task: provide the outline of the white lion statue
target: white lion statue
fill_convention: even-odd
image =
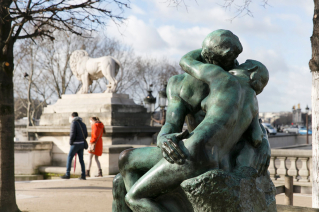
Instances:
[[[94,82],[92,81],[104,77],[108,80],[108,84],[105,93],[114,93],[116,89],[117,85],[117,81],[115,78],[119,71],[120,68],[123,73],[120,62],[116,59],[110,56],[106,56],[98,58],[90,58],[85,50],[77,50],[71,53],[70,60],[70,66],[71,70],[78,80],[82,82],[82,86],[78,93],[79,94],[84,94],[88,93],[89,86]]]

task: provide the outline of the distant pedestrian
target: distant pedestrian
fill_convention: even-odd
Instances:
[[[61,177],[63,179],[70,179],[70,175],[71,167],[72,160],[76,153],[78,155],[79,161],[81,165],[81,175],[80,180],[86,180],[85,171],[85,166],[83,158],[83,154],[86,142],[86,139],[88,136],[86,125],[82,122],[82,118],[78,117],[78,113],[77,112],[73,112],[70,117],[69,120],[71,124],[70,139],[70,149],[67,160],[67,167],[66,174]]]
[[[89,157],[89,161],[88,168],[86,172],[86,176],[89,177],[90,177],[90,170],[92,163],[93,155],[95,158],[95,159],[97,166],[99,170],[98,175],[94,176],[97,177],[101,177],[103,176],[102,173],[101,165],[98,157],[102,155],[103,149],[103,143],[102,138],[104,130],[104,126],[102,122],[100,121],[98,117],[91,117],[90,120],[91,125],[92,129],[91,135],[91,139],[89,143],[89,149],[88,147]]]

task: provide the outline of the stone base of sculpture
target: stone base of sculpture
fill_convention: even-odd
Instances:
[[[78,112],[83,121],[86,125],[90,126],[89,118],[93,116],[98,116],[105,126],[150,126],[150,115],[146,112],[146,108],[142,105],[138,105],[126,94],[103,93],[63,95],[62,98],[58,100],[55,104],[45,107],[40,120],[40,126],[70,126],[69,117],[72,112]]]
[[[195,212],[223,212],[228,211],[241,212],[245,212],[249,211],[254,212],[273,212],[277,211],[276,206],[276,201],[275,197],[276,193],[276,189],[268,174],[266,176],[258,177],[255,169],[248,167],[243,167],[238,170],[236,170],[232,173],[226,172],[222,170],[213,170],[205,173],[197,177],[184,181],[181,185],[182,188],[186,194]]]

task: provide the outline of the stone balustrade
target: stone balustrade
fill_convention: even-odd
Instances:
[[[279,183],[284,181],[284,175],[292,176],[294,180],[294,185],[307,185],[311,186],[312,176],[311,172],[312,170],[312,150],[306,150],[284,149],[272,149],[271,152],[272,152],[271,157],[269,169],[270,175],[274,183]]]

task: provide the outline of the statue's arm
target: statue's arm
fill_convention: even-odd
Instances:
[[[271,150],[267,134],[267,132],[263,126],[264,125],[260,124],[260,128],[262,129],[263,135],[262,141],[258,148],[256,149],[255,160],[254,158],[255,164],[256,170],[257,170],[259,174],[264,175],[266,174],[269,166],[271,154]]]
[[[258,147],[262,142],[262,140],[264,136],[264,134],[262,130],[261,126],[259,122],[259,117],[258,112],[253,119],[249,127],[245,133],[246,134],[248,138],[247,139],[254,148]]]
[[[248,129],[246,130],[245,135],[247,142],[251,144],[256,150],[254,156],[252,159],[253,168],[254,166],[260,175],[262,175],[266,174],[268,169],[271,155],[271,151],[267,134],[267,132],[263,126],[259,122],[259,115],[257,114],[252,121],[252,122]]]
[[[162,149],[163,156],[168,162],[173,163],[178,163],[182,159],[182,155],[180,154],[181,150],[180,149],[176,150],[176,148],[180,148],[178,146],[174,147],[172,143],[171,144],[169,140],[177,144],[179,142],[178,135],[182,130],[185,118],[188,110],[183,100],[179,97],[179,93],[180,89],[177,81],[179,76],[172,76],[168,82],[167,91],[168,105],[166,113],[166,121],[164,125],[158,135],[157,140],[157,146]],[[171,155],[168,153],[171,152]]]
[[[180,61],[180,65],[185,72],[198,79],[206,83],[210,83],[213,79],[221,75],[227,75],[227,73],[224,69],[219,66],[213,64],[209,64],[201,62],[201,49],[199,49],[190,52],[183,56]]]
[[[167,92],[168,104],[166,114],[166,120],[165,124],[161,129],[159,133],[158,138],[160,138],[167,134],[174,133],[178,133],[182,131],[183,126],[184,122],[187,112],[187,108],[185,104],[179,95],[179,89],[177,83],[177,76],[174,76],[169,79],[167,87]]]

